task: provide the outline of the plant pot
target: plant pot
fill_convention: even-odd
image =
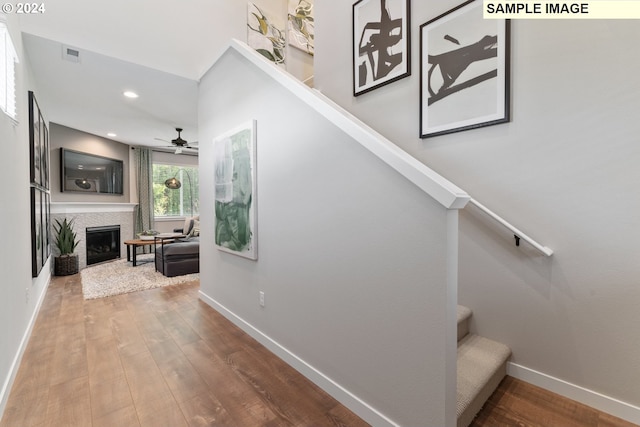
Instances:
[[[74,254],[69,255],[62,255],[54,258],[54,272],[55,276],[65,276],[70,275],[77,274],[79,269],[79,262],[78,255]]]

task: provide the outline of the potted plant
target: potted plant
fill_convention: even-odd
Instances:
[[[54,228],[55,238],[54,242],[60,254],[55,258],[54,269],[54,274],[57,276],[61,276],[70,275],[78,273],[78,255],[73,253],[79,242],[76,239],[77,235],[73,228],[73,220],[69,221],[65,218],[62,222],[58,219],[55,219],[56,223],[53,228]]]

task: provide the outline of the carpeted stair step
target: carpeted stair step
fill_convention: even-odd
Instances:
[[[470,425],[476,415],[497,387],[506,374],[506,363],[511,354],[511,350],[505,345],[474,334],[469,334],[458,342],[457,360],[457,427],[466,427]]]
[[[472,313],[470,309],[464,306],[458,305],[457,308],[457,340],[458,342],[464,338],[469,332],[469,320]]]

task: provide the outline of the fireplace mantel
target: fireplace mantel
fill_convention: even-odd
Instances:
[[[135,203],[114,203],[92,202],[51,202],[51,214],[66,214],[89,213],[123,212],[133,212],[137,204]]]

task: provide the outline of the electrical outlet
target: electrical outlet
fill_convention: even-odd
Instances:
[[[25,291],[26,303],[29,303],[30,299],[30,289],[28,288],[27,287]]]
[[[264,307],[265,305],[265,295],[264,291],[260,291],[259,294],[259,303],[261,307]]]

